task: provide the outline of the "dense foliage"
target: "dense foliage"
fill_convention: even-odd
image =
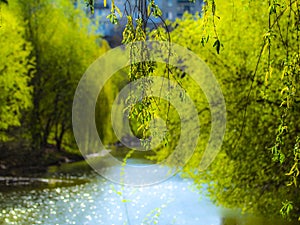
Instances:
[[[0,141],[6,141],[11,138],[8,134],[8,131],[11,126],[20,126],[23,111],[27,109],[31,106],[31,92],[32,88],[28,85],[32,75],[31,71],[34,67],[34,62],[29,57],[32,48],[29,42],[24,39],[24,28],[20,26],[20,24],[14,16],[5,5],[3,5],[1,14],[2,18],[0,32],[0,93],[1,91],[0,100]]]
[[[134,22],[131,14],[126,15],[128,21],[123,34],[123,44],[134,41],[157,40],[168,40],[179,44],[193,51],[207,63],[220,83],[226,101],[227,113],[227,129],[221,152],[207,171],[199,171],[199,164],[210,134],[211,119],[209,105],[202,91],[189,75],[184,73],[178,68],[151,62],[132,62],[131,66],[118,73],[107,84],[100,95],[96,111],[96,118],[99,135],[105,144],[113,143],[117,140],[112,130],[109,110],[118,92],[126,83],[123,72],[127,72],[128,81],[135,81],[142,77],[159,76],[163,75],[183,88],[190,97],[195,101],[201,124],[201,135],[193,157],[185,167],[183,172],[194,179],[197,185],[208,184],[208,190],[212,199],[218,204],[266,214],[279,214],[292,219],[298,218],[300,213],[299,170],[300,151],[299,146],[299,103],[300,43],[299,39],[300,25],[299,0],[274,0],[270,1],[238,0],[227,1],[207,0],[202,15],[187,15],[169,26],[161,19],[161,26],[151,31],[147,29],[147,22],[152,17],[161,18],[161,12],[154,0],[141,3],[138,9],[139,18]],[[79,80],[89,64],[109,47],[103,42],[99,46],[86,17],[68,1],[52,1],[18,0],[7,5],[2,3],[0,35],[1,56],[0,67],[1,94],[0,99],[0,141],[28,139],[33,150],[42,151],[51,143],[58,149],[75,147],[71,127],[71,112],[73,95]],[[161,161],[168,157],[176,145],[180,135],[181,122],[175,108],[165,101],[144,97],[140,103],[130,109],[131,126],[137,137],[148,138],[151,121],[158,116],[166,121],[168,133],[159,147],[153,150],[156,154],[151,159]],[[121,13],[116,5],[112,4],[110,19],[112,23],[117,23]],[[138,52],[146,57],[148,51]],[[92,7],[94,1],[86,1]]]
[[[212,44],[202,41],[214,37],[215,27],[206,25],[211,21],[211,17],[207,16],[195,18],[188,14],[184,19],[175,23],[176,27],[172,34],[172,40],[191,49],[207,62],[220,83],[226,100],[227,114],[227,130],[222,150],[207,173],[201,172],[194,174],[194,170],[198,165],[199,157],[194,157],[186,169],[200,186],[205,180],[211,182],[208,189],[215,202],[232,207],[238,206],[244,210],[265,213],[279,214],[279,209],[283,216],[298,217],[300,210],[300,204],[298,182],[298,172],[299,112],[299,83],[299,6],[297,1],[288,3],[277,1],[270,6],[268,2],[248,1],[221,2],[215,1],[218,8],[216,15],[221,18],[216,23],[217,30],[223,46],[218,55]],[[199,142],[199,148],[203,148],[205,143]]]
[[[4,92],[1,96],[1,130],[22,125],[21,136],[15,136],[14,143],[26,138],[33,150],[40,151],[46,148],[49,144],[54,145],[59,151],[62,147],[76,149],[72,134],[71,119],[71,113],[73,96],[79,80],[87,68],[97,57],[105,52],[109,48],[105,42],[100,43],[93,30],[95,30],[81,9],[75,9],[73,4],[68,1],[25,1],[19,0],[0,5],[6,10],[2,13],[1,42],[1,78]],[[5,137],[6,133],[1,138]]]
[[[288,218],[298,218],[300,211],[300,204],[298,184],[299,141],[298,133],[299,87],[299,1],[223,1],[207,0],[203,10],[203,14],[199,16],[186,15],[182,20],[177,20],[173,25],[170,39],[166,33],[167,27],[163,26],[153,30],[149,33],[143,26],[155,8],[151,9],[153,1],[138,1],[149,6],[148,17],[142,9],[138,10],[139,18],[134,25],[130,16],[124,32],[124,43],[139,40],[148,40],[154,37],[160,40],[170,40],[188,48],[199,55],[211,68],[221,85],[226,101],[228,121],[226,134],[221,152],[209,170],[205,172],[197,170],[208,139],[210,124],[210,118],[208,106],[204,96],[192,79],[185,75],[177,68],[148,63],[143,64],[139,63],[134,65],[129,73],[129,80],[139,79],[139,71],[143,71],[143,76],[154,76],[162,74],[182,86],[197,104],[202,127],[200,140],[193,158],[184,169],[200,185],[209,182],[208,190],[216,203],[231,207],[239,207],[246,211],[253,211],[265,214],[281,214]],[[169,137],[163,146],[155,150],[157,156],[151,158],[160,161],[166,158],[174,148],[178,135],[178,127],[182,126],[172,110],[167,104],[157,105],[153,99],[145,98],[141,103],[143,107],[138,111],[130,117],[134,118],[146,115],[140,120],[147,121],[144,125],[142,138],[148,137],[149,121],[159,115],[167,121],[174,119],[172,123],[168,123]],[[113,8],[111,18],[118,11]]]

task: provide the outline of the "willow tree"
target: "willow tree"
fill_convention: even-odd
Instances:
[[[299,0],[233,1],[228,2],[212,0],[205,1],[202,15],[197,17],[193,16],[187,16],[173,24],[173,30],[170,36],[167,26],[157,27],[150,33],[146,29],[150,16],[161,17],[161,12],[153,0],[135,1],[130,11],[126,11],[128,20],[123,35],[123,43],[147,40],[154,38],[176,42],[192,50],[207,62],[221,83],[227,103],[228,121],[228,131],[223,144],[223,150],[209,169],[209,173],[195,173],[199,161],[202,155],[201,149],[205,147],[204,141],[207,137],[200,141],[195,155],[187,166],[185,171],[194,178],[196,183],[200,184],[204,181],[212,181],[209,190],[216,202],[229,206],[237,206],[242,208],[246,211],[281,214],[286,217],[297,218],[300,212],[299,183],[299,115],[299,60],[300,46],[299,35],[300,17]],[[129,81],[141,78],[139,71],[143,71],[143,76],[153,76],[153,68],[158,69],[157,64],[145,63],[133,63],[128,73]],[[167,66],[166,75],[178,76],[181,84],[194,94],[195,98],[201,98],[200,91],[194,86],[193,82]],[[147,105],[143,109],[151,120],[157,109],[153,99],[144,99],[141,105]],[[113,23],[117,23],[120,11],[113,1],[109,18]],[[209,115],[203,116],[208,122],[208,128],[204,128],[204,133],[209,134]],[[199,109],[207,109],[207,103],[198,102]],[[148,123],[144,127],[142,137],[147,136]],[[132,13],[137,13],[137,20],[133,21]],[[133,117],[138,118],[139,111]],[[130,4],[130,0],[123,3]],[[87,1],[92,5],[93,1]]]
[[[299,97],[299,29],[299,6],[298,1],[285,2],[251,1],[240,2],[236,1],[223,3],[216,1],[218,8],[216,15],[221,18],[216,23],[217,30],[224,46],[218,55],[211,46],[206,44],[207,37],[215,32],[215,26],[206,26],[208,21],[213,21],[210,16],[196,19],[191,16],[186,16],[183,20],[176,23],[176,27],[171,36],[172,40],[190,48],[206,61],[222,85],[222,89],[225,97],[228,116],[227,131],[223,145],[223,150],[210,168],[208,173],[195,175],[193,168],[196,168],[199,158],[192,159],[186,170],[195,180],[199,185],[205,181],[212,181],[208,189],[212,198],[218,203],[231,207],[239,207],[246,211],[252,211],[268,214],[281,214],[286,217],[295,218],[299,217],[299,190],[298,185],[299,137],[299,105],[298,101]],[[206,29],[197,29],[204,26]]]
[[[170,40],[168,33],[168,26],[162,17],[162,13],[158,6],[154,0],[141,0],[139,1],[124,1],[124,12],[121,11],[114,1],[110,1],[111,5],[111,12],[107,17],[113,24],[117,24],[121,16],[126,18],[126,23],[123,32],[123,37],[122,44],[129,44],[135,42],[143,42],[155,38],[155,40]],[[134,134],[145,141],[141,143],[147,148],[149,147],[149,141],[148,141],[150,121],[153,119],[158,106],[154,98],[145,96],[140,102],[133,107],[129,108],[129,118],[132,122],[130,124],[137,129],[133,129]],[[144,49],[135,54],[140,54],[141,58],[146,60],[142,62],[134,62],[133,58],[129,67],[124,69],[127,71],[128,81],[129,82],[135,81],[143,77],[150,77],[156,74],[155,68],[158,66],[153,62],[146,61],[148,53],[146,49]],[[93,13],[93,7],[94,1],[85,1],[90,8]],[[153,19],[158,19],[160,25],[156,24]],[[103,1],[104,7],[107,3]],[[127,101],[130,101],[129,96]]]
[[[24,22],[22,25],[25,29],[25,37],[27,41],[31,43],[32,48],[30,57],[35,60],[35,65],[30,82],[32,89],[32,100],[33,106],[31,111],[28,115],[26,126],[31,136],[32,144],[32,148],[39,152],[50,144],[54,145],[60,150],[64,144],[66,145],[74,143],[72,141],[71,113],[73,96],[78,82],[88,65],[102,52],[106,51],[106,45],[100,47],[97,43],[97,37],[92,31],[89,21],[80,9],[75,9],[72,3],[68,1],[29,1],[19,0],[9,3],[11,10],[17,12],[17,17]]]
[[[110,1],[111,12],[107,17],[113,24],[117,24],[121,16],[126,17],[126,24],[123,31],[123,44],[129,44],[131,43],[151,40],[171,42],[170,31],[170,23],[163,20],[162,12],[155,0],[145,0],[129,1],[129,0],[122,2],[124,10],[121,11],[118,5],[117,6],[114,0]],[[170,117],[168,116],[171,107],[170,103],[159,106],[158,102],[152,97],[144,97],[136,106],[129,108],[129,118],[132,122],[133,130],[134,134],[143,140],[143,143],[148,149],[149,145],[149,141],[148,141],[150,121],[151,121],[160,114],[161,108],[166,108],[165,113],[167,116],[164,118],[168,124]],[[139,80],[141,78],[156,76],[160,75],[175,82],[180,86],[182,73],[178,76],[179,68],[172,68],[172,66],[167,63],[164,65],[158,65],[156,62],[147,60],[148,54],[147,49],[141,49],[138,53],[143,62],[137,62],[131,61],[131,65],[128,69],[128,81],[130,82]],[[214,1],[207,1],[204,9],[205,13],[210,14],[210,9],[212,12],[212,20],[207,26],[215,26],[215,21],[217,17],[215,13],[216,6]],[[215,28],[214,33],[214,41],[212,44],[216,50],[217,53],[220,53],[222,45],[217,32]],[[86,0],[87,6],[89,6],[92,13],[94,10],[94,1]],[[173,129],[177,126],[173,125],[172,128],[168,126],[168,131]],[[107,6],[107,1],[103,0],[103,5]],[[207,42],[209,38],[205,36],[205,41]],[[167,145],[168,139],[165,139],[165,145]],[[144,88],[150,85],[144,85]]]
[[[0,99],[0,115],[1,119],[0,124],[0,141],[7,141],[16,135],[12,132],[8,132],[12,127],[21,126],[23,113],[31,107],[31,93],[32,89],[29,84],[32,74],[34,63],[32,59],[30,59],[30,55],[32,48],[31,44],[25,40],[25,31],[20,22],[14,13],[10,11],[8,6],[0,1],[1,14],[0,15],[1,20],[0,23],[0,89],[1,94]]]

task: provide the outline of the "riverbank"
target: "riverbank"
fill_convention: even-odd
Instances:
[[[79,151],[74,151],[72,152],[64,150],[58,150],[53,146],[49,145],[47,148],[39,152],[27,150],[18,150],[18,148],[1,148],[0,169],[0,176],[5,177],[3,176],[21,177],[26,176],[33,177],[37,177],[41,175],[46,173],[51,167],[63,166],[66,164],[82,161],[85,159]],[[153,156],[155,153],[151,151],[146,152],[142,151],[137,151],[131,152],[131,150],[123,146],[117,146],[113,145],[109,147],[109,153],[115,157],[122,161],[126,155],[130,153],[130,158],[135,159],[139,159],[146,160],[151,163],[152,161],[147,159],[148,156]]]
[[[58,186],[71,186],[75,184],[89,182],[84,178],[93,174],[93,170],[88,163],[84,159],[80,153],[71,153],[64,150],[60,151],[54,148],[47,148],[42,153],[44,154],[38,154],[28,151],[23,151],[9,150],[11,151],[6,150],[5,158],[0,159],[1,166],[0,171],[0,192],[9,192],[21,188],[25,189],[46,188],[54,188]],[[133,160],[137,162],[142,162],[146,164],[153,163],[151,160],[146,159],[147,154],[142,151],[135,151],[133,152],[129,149],[122,146],[111,146],[108,152],[121,161],[130,153],[130,158],[129,163]],[[98,160],[108,156],[95,153],[88,156]],[[103,161],[99,162],[104,166]]]
[[[22,176],[27,176],[28,174],[31,176],[37,176],[46,172],[49,166],[58,166],[65,163],[75,162],[84,160],[83,156],[78,152],[71,152],[64,150],[58,150],[50,145],[42,151],[37,152],[24,149],[20,150],[16,148],[1,148],[0,169],[0,176],[11,176],[15,177]]]

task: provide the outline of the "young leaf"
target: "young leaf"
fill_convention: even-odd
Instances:
[[[214,42],[213,47],[217,48],[216,49],[218,55],[220,51],[221,44],[219,39],[218,39]]]

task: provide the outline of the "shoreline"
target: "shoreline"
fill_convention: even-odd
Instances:
[[[50,166],[59,166],[66,163],[76,162],[84,160],[84,157],[79,154],[81,153],[74,153],[68,152],[64,150],[59,151],[53,148],[48,148],[50,149],[46,149],[38,154],[38,153],[31,151],[20,151],[14,150],[10,152],[4,157],[0,159],[0,176],[9,176],[16,177],[25,176],[29,174],[31,178],[42,174],[46,173]]]

